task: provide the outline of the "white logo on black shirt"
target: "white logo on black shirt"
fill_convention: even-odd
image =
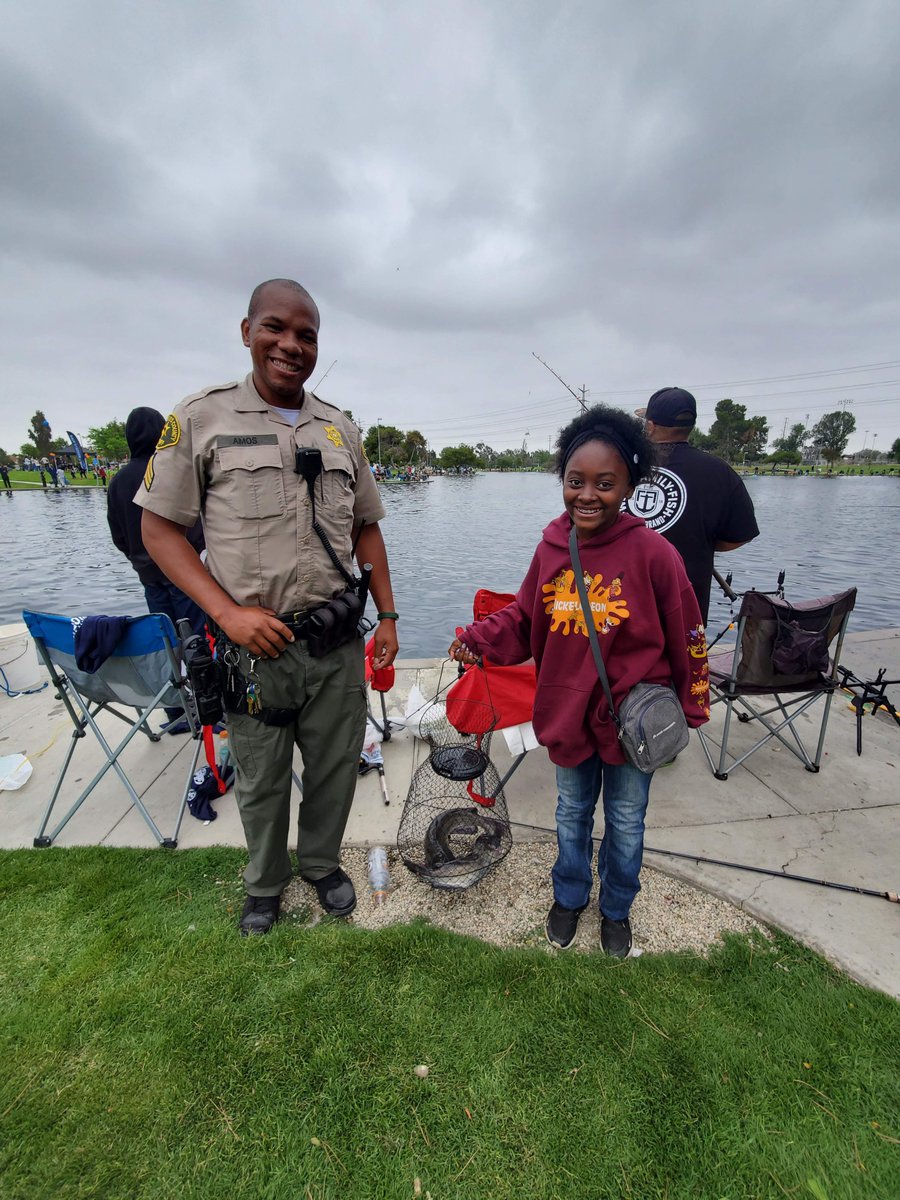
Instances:
[[[679,476],[667,468],[655,467],[649,481],[643,481],[636,486],[633,495],[624,502],[622,509],[644,520],[649,528],[659,532],[670,529],[678,520],[684,511],[687,495],[685,484]]]

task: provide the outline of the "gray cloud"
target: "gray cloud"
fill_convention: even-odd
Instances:
[[[236,329],[250,290],[260,278],[287,273],[301,278],[320,300],[329,396],[365,417],[420,428],[436,442],[485,439],[498,445],[549,435],[573,402],[530,354],[536,349],[570,381],[633,406],[629,393],[676,381],[692,386],[890,361],[898,324],[897,63],[900,23],[887,0],[839,3],[644,5],[426,5],[343,3],[327,10],[284,2],[203,6],[57,2],[9,12],[3,81],[2,312],[0,331],[6,389],[0,445],[17,448],[34,406],[82,431],[143,402],[166,409],[183,393],[247,370]],[[900,433],[900,391],[859,391],[860,411],[885,445]],[[829,405],[830,395],[766,399],[772,422]],[[823,381],[849,384],[894,376],[863,373]],[[716,389],[700,399],[712,412]]]

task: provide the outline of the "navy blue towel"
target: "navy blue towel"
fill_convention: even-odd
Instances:
[[[218,817],[211,802],[219,796],[218,787],[214,774],[208,764],[197,769],[193,777],[192,785],[187,795],[188,808],[194,817],[202,821],[212,821]],[[219,769],[224,783],[230,788],[234,774],[233,767],[227,766]]]
[[[124,635],[129,618],[101,615],[85,617],[76,625],[74,643],[76,666],[87,673],[95,673],[112,653]]]

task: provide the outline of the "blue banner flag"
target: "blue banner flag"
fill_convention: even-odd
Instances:
[[[87,470],[87,463],[85,454],[77,437],[70,431],[66,431],[78,460],[79,466],[82,470]]]

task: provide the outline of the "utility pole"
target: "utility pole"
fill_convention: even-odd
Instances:
[[[583,384],[580,390],[581,395],[567,384],[558,374],[555,370],[548,365],[541,357],[532,351],[534,357],[545,366],[574,397],[581,407],[582,412],[588,411],[585,401],[585,395],[586,389]]]
[[[381,418],[377,416],[377,432],[378,454],[378,459],[379,467],[381,464],[381,443],[380,432]]]

